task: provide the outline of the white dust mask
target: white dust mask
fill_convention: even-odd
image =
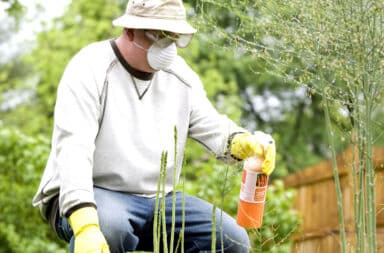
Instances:
[[[177,55],[177,51],[176,44],[172,43],[165,47],[160,47],[158,43],[156,42],[151,45],[152,46],[148,49],[147,58],[150,67],[154,69],[155,70],[163,70],[169,67]]]
[[[177,55],[177,48],[175,43],[173,42],[168,45],[164,47],[161,43],[163,39],[153,43],[149,48],[150,49],[146,49],[137,43],[133,42],[135,46],[136,46],[146,51],[147,51],[147,57],[148,63],[151,68],[155,70],[163,70],[168,68],[171,64]],[[168,38],[163,38],[166,39]]]

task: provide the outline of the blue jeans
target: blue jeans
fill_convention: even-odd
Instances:
[[[153,224],[156,199],[141,197],[120,192],[117,192],[95,187],[94,192],[99,218],[101,229],[110,247],[111,253],[123,253],[136,250],[149,251],[153,251]],[[185,204],[184,253],[206,253],[211,252],[212,232],[212,214],[213,206],[207,202],[195,197],[185,194]],[[245,229],[238,226],[234,219],[217,208],[216,213],[216,252],[235,253],[248,253],[250,249],[249,239]],[[70,243],[70,252],[73,253],[74,239],[72,230],[66,218],[58,217],[56,221],[56,230],[60,238]],[[182,229],[182,193],[178,192],[176,195],[176,204],[175,227],[174,231],[175,239],[175,246]],[[170,242],[172,221],[172,192],[165,197],[166,206],[165,210],[168,247]],[[160,252],[162,252],[162,245],[160,245]]]

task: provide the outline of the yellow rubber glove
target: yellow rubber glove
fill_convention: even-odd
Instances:
[[[276,150],[274,141],[271,136],[260,131],[256,131],[252,136],[250,133],[240,133],[235,135],[231,142],[230,149],[231,154],[238,159],[243,160],[250,157],[255,155],[264,158],[261,169],[265,174],[270,175],[275,167]]]
[[[91,207],[86,207],[79,209],[72,213],[69,218],[69,222],[71,226],[74,233],[75,238],[74,245],[74,253],[110,253],[109,247],[104,236],[100,230],[99,225],[97,212],[95,208]]]
[[[265,174],[270,175],[273,171],[275,167],[276,151],[275,145],[273,144],[268,144],[264,150],[264,161],[263,161],[261,169]]]

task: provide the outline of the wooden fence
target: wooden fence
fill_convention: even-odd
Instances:
[[[301,213],[302,221],[299,229],[299,233],[293,236],[295,253],[335,253],[340,252],[340,243],[336,194],[331,161],[324,161],[314,166],[310,167],[284,178],[285,186],[297,189],[297,195],[295,201],[295,208]],[[343,199],[344,214],[348,244],[348,252],[355,252],[354,247],[355,236],[354,229],[354,204],[353,200],[354,196],[352,168],[352,162],[356,155],[353,155],[353,149],[349,148],[337,156],[337,161],[339,169],[339,176],[341,184]],[[374,148],[375,184],[377,224],[377,243],[378,253],[384,253],[384,148]]]

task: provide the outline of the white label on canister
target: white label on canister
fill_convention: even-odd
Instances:
[[[240,199],[246,202],[255,203],[263,203],[265,202],[267,186],[268,182],[268,177],[266,174],[252,171],[248,170],[243,170],[242,182],[240,194]]]

